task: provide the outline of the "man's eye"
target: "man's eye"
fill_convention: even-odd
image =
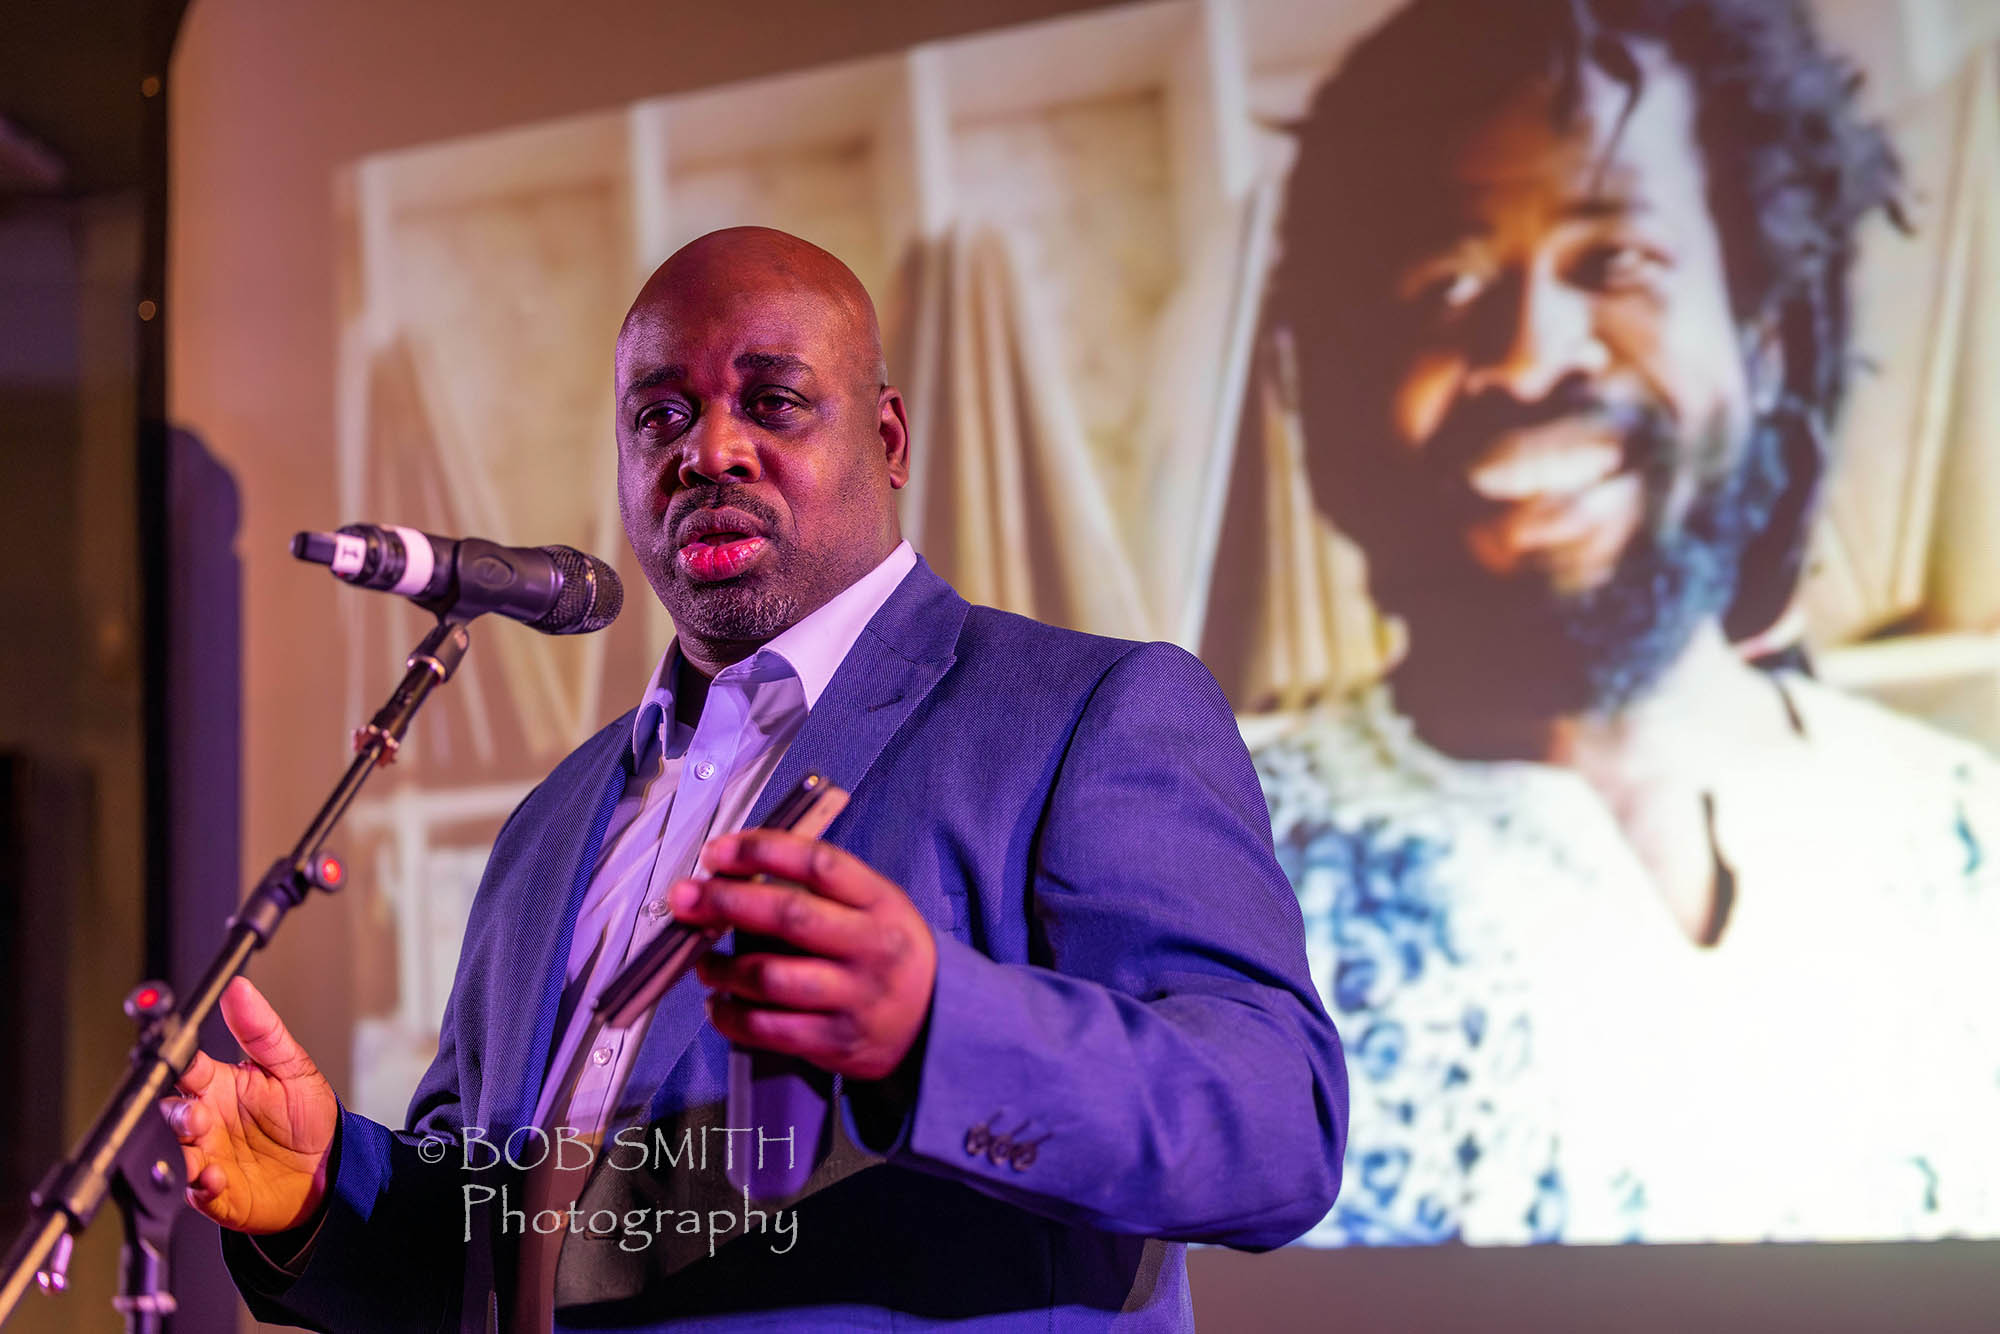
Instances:
[[[750,401],[750,408],[756,415],[762,418],[782,417],[788,413],[799,410],[801,405],[790,395],[773,391],[763,391],[754,395]]]
[[[689,418],[687,411],[679,404],[667,403],[649,406],[641,411],[635,421],[637,431],[651,435],[672,437],[684,430]]]
[[[1441,316],[1455,313],[1468,307],[1478,300],[1485,287],[1485,282],[1479,274],[1470,270],[1449,270],[1426,275],[1410,286],[1407,294],[1414,303],[1428,313]]]
[[[1440,280],[1436,296],[1437,303],[1448,309],[1457,309],[1471,304],[1478,296],[1484,285],[1478,275],[1470,272],[1461,272]]]
[[[1648,284],[1665,264],[1662,257],[1644,247],[1633,245],[1603,245],[1594,247],[1585,253],[1573,269],[1572,279],[1577,285],[1594,290],[1605,291],[1631,290]]]

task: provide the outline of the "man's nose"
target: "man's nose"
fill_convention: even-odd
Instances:
[[[724,412],[705,413],[683,438],[679,480],[683,487],[726,482],[750,482],[761,478],[761,465],[755,440],[746,425]]]
[[[1587,294],[1550,273],[1528,273],[1509,285],[1513,299],[1493,301],[1489,324],[1482,331],[1483,355],[1476,355],[1464,389],[1469,394],[1498,389],[1523,402],[1539,402],[1560,382],[1573,375],[1595,376],[1609,365],[1608,351],[1595,332],[1593,303]]]

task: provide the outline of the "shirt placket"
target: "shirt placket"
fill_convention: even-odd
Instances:
[[[666,897],[671,884],[689,874],[718,810],[728,778],[738,762],[748,707],[739,683],[718,678],[712,685],[693,738],[682,758],[679,781],[659,842],[647,886],[624,923],[625,946],[617,955],[618,965],[605,975],[613,976],[665,926],[670,914]],[[571,1106],[580,1129],[602,1132],[612,1109],[610,1104],[631,1063],[632,1049],[647,1025],[643,1017],[625,1029],[606,1029],[598,1033],[581,1071]]]

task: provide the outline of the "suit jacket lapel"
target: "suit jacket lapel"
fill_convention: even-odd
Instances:
[[[884,746],[955,660],[956,642],[969,606],[920,559],[857,639],[759,797],[746,824],[751,827],[761,823],[805,774],[817,772],[851,793],[859,786]]]
[[[759,825],[806,773],[817,773],[851,793],[860,786],[885,745],[954,662],[957,638],[970,606],[920,559],[858,637],[753,806],[745,827]],[[704,1023],[703,990],[698,984],[677,984],[661,1001],[635,1060],[632,1081],[659,1080],[653,1106],[655,1120],[670,1111],[667,1078]],[[849,815],[844,811],[827,836],[840,845]]]

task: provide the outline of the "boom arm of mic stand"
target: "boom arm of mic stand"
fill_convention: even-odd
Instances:
[[[109,1193],[118,1201],[126,1226],[122,1289],[116,1304],[125,1315],[128,1330],[154,1334],[174,1305],[167,1284],[167,1238],[185,1198],[184,1155],[155,1106],[190,1064],[199,1042],[199,1029],[254,952],[268,943],[287,912],[302,902],[315,883],[314,866],[322,846],[373,770],[391,761],[417,711],[431,692],[453,675],[470,645],[465,623],[442,618],[406,659],[406,674],[388,701],[355,736],[357,755],[288,856],[278,859],[227,926],[225,941],[190,993],[144,1026],[131,1054],[129,1070],[69,1157],[52,1168],[31,1196],[31,1216],[0,1266],[0,1322],[5,1322],[37,1275],[48,1268],[45,1287],[62,1288],[69,1238],[87,1227]]]

